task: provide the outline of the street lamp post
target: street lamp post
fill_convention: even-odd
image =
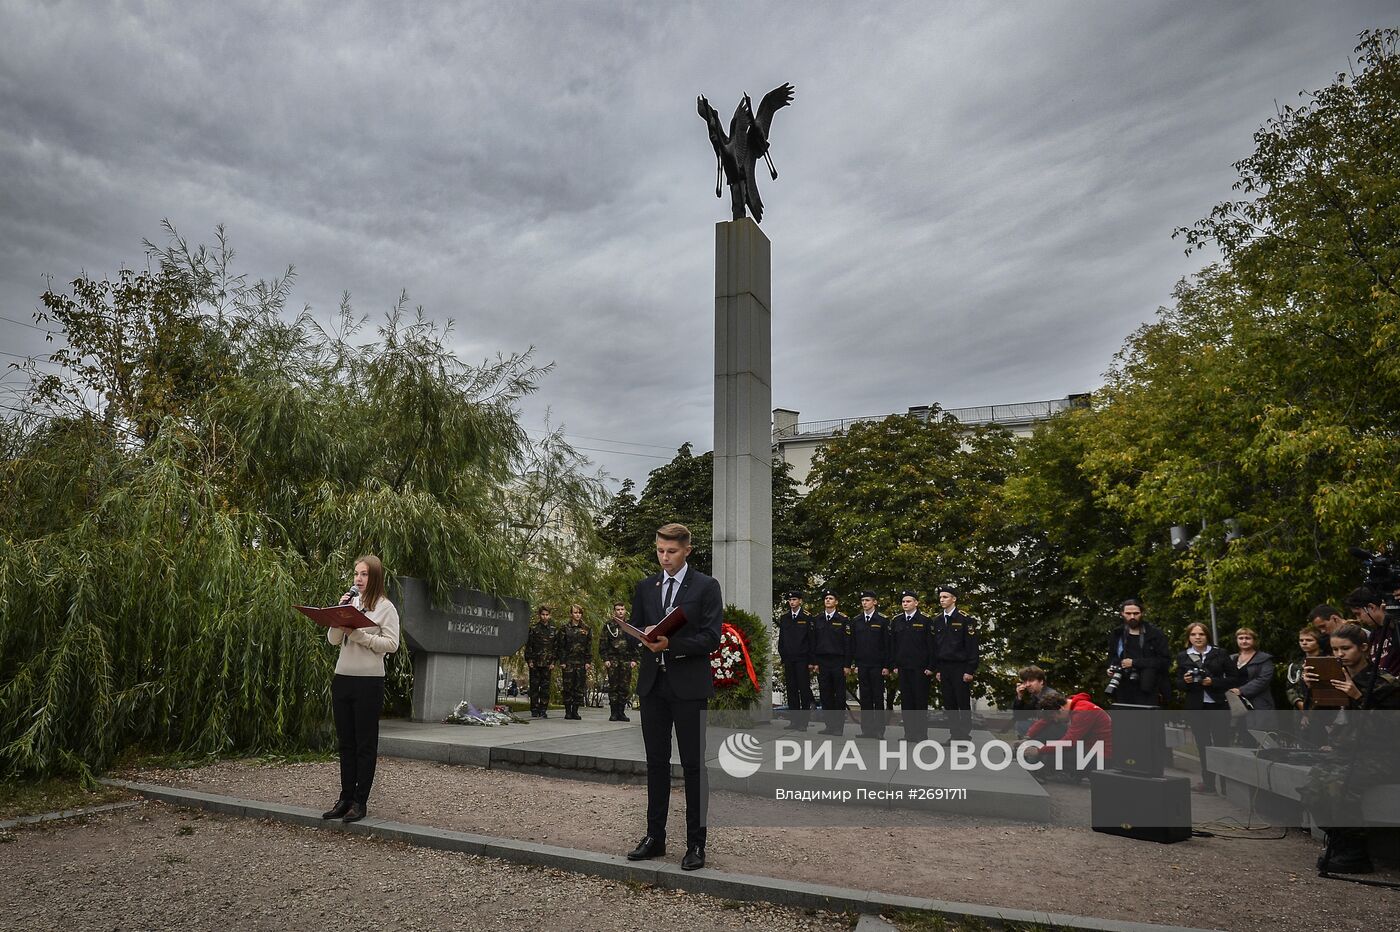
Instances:
[[[1201,520],[1201,531],[1193,537],[1188,537],[1186,527],[1179,525],[1170,528],[1170,540],[1172,548],[1179,551],[1187,550],[1202,540],[1207,526],[1204,516]],[[1216,610],[1213,594],[1213,561],[1207,556],[1207,585],[1212,643],[1219,645]],[[1226,531],[1223,541],[1227,544],[1240,536],[1238,520],[1228,518],[1224,523]]]

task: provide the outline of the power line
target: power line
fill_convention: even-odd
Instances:
[[[60,331],[51,330],[40,326],[36,324],[23,321],[0,314],[0,320],[4,320],[16,324],[38,330],[45,333],[53,335],[60,335]]]
[[[666,461],[670,458],[651,454],[637,453],[626,451],[601,449],[581,446],[576,446],[574,449],[608,454],[629,456],[643,458],[660,461]]]

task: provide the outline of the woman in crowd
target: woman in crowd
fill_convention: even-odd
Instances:
[[[337,734],[341,781],[340,796],[335,806],[323,814],[324,819],[339,818],[348,823],[365,818],[368,798],[375,773],[380,716],[383,706],[385,657],[399,647],[399,617],[395,607],[386,597],[383,565],[377,556],[365,555],[356,562],[354,570],[354,587],[342,597],[341,604],[351,603],[375,623],[364,628],[329,628],[326,635],[330,643],[340,647],[332,687],[333,716]]]
[[[1272,655],[1258,649],[1258,633],[1250,628],[1244,627],[1237,630],[1235,635],[1238,652],[1230,656],[1234,664],[1227,693],[1232,694],[1245,702],[1251,711],[1241,719],[1244,729],[1269,730],[1274,727],[1272,711],[1275,707],[1271,690],[1275,669],[1275,663]],[[1245,735],[1242,744],[1252,746]]]
[[[1207,768],[1207,748],[1227,744],[1230,720],[1225,696],[1232,663],[1224,652],[1209,643],[1209,633],[1206,625],[1198,622],[1187,625],[1187,648],[1177,655],[1177,683],[1185,692],[1184,706],[1199,755],[1201,779],[1193,788],[1198,792],[1214,792],[1216,778]]]

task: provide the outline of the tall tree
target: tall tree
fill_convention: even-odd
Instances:
[[[516,404],[547,371],[522,353],[471,366],[448,350],[444,332],[400,302],[371,336],[345,301],[337,329],[327,334],[307,315],[284,312],[293,276],[254,283],[235,273],[227,242],[192,249],[172,231],[168,246],[150,248],[151,270],[100,281],[84,276],[65,291],[46,292],[38,319],[63,335],[50,360],[60,373],[34,372],[28,412],[0,429],[0,579],[0,775],[97,768],[127,744],[204,753],[304,747],[324,740],[333,655],[320,632],[291,610],[292,604],[323,601],[338,594],[357,554],[376,551],[392,574],[425,577],[441,592],[461,582],[507,595],[528,595],[542,548],[532,529],[563,523],[589,525],[580,516],[598,500],[576,458],[557,437],[542,451],[531,451],[517,421]],[[402,649],[388,669],[391,703],[406,701],[412,670]]]

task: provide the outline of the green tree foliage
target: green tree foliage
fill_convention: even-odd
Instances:
[[[856,592],[868,588],[877,591],[886,610],[899,589],[912,588],[931,600],[936,586],[951,583],[969,596],[992,593],[973,545],[987,516],[982,507],[1001,485],[1011,464],[1011,439],[1002,429],[964,426],[934,406],[927,418],[895,414],[881,421],[857,424],[825,445],[815,456],[808,482],[812,489],[802,505],[812,530],[811,556],[823,583],[843,595],[849,608]]]
[[[783,593],[794,590],[806,590],[811,586],[815,570],[811,548],[814,530],[807,510],[801,506],[802,498],[798,490],[798,484],[791,474],[791,464],[776,458],[773,467],[773,605],[783,604]]]
[[[692,551],[689,562],[703,573],[712,574],[713,556],[713,452],[693,456],[691,443],[684,443],[670,462],[651,471],[641,495],[631,504],[633,483],[628,479],[610,504],[601,531],[607,541],[621,554],[654,560],[656,528],[668,522],[680,522],[692,531]]]
[[[672,520],[687,525],[692,531],[691,565],[711,575],[713,564],[713,451],[693,456],[691,443],[684,443],[670,462],[652,471],[640,496],[634,495],[635,483],[625,480],[600,517],[600,533],[617,554],[654,563],[655,529]],[[774,545],[773,598],[776,605],[781,592],[810,585],[811,559],[807,543],[810,531],[798,506],[800,499],[790,465],[776,460],[773,465],[773,527]]]
[[[168,247],[148,246],[153,268],[103,281],[80,277],[67,292],[46,292],[38,320],[62,333],[64,341],[52,356],[62,374],[33,373],[29,412],[0,430],[0,532],[0,776],[99,767],[128,744],[197,753],[306,747],[325,740],[333,653],[321,632],[290,609],[297,602],[325,603],[342,593],[355,556],[378,552],[391,574],[425,577],[441,591],[463,582],[507,595],[528,595],[541,565],[564,558],[537,530],[562,523],[591,528],[581,516],[597,496],[558,437],[532,451],[517,422],[516,403],[547,372],[523,353],[469,366],[444,345],[445,333],[401,302],[368,340],[345,300],[335,332],[324,332],[307,313],[285,313],[293,275],[255,283],[233,273],[228,243],[192,249],[172,231]],[[405,703],[412,674],[403,648],[390,665],[390,702]]]
[[[1358,570],[1345,548],[1394,538],[1400,530],[1400,315],[1395,274],[1400,270],[1400,58],[1395,30],[1364,33],[1358,51],[1359,70],[1281,110],[1255,134],[1256,152],[1236,164],[1243,199],[1223,203],[1183,234],[1190,249],[1216,246],[1222,260],[1178,287],[1172,304],[1128,340],[1092,409],[1053,421],[1021,450],[1019,474],[1005,490],[1008,512],[1054,547],[1062,571],[1046,575],[1065,596],[1064,609],[1045,616],[1068,635],[1079,629],[1101,643],[1105,624],[1091,624],[1095,606],[1137,591],[1176,641],[1185,621],[1205,618],[1209,592],[1220,608],[1222,637],[1243,623],[1261,629],[1264,650],[1290,654],[1294,632],[1312,603],[1336,599],[1357,583]],[[1190,551],[1177,555],[1167,544],[1168,526],[1201,527],[1206,528]],[[1237,519],[1243,536],[1227,544],[1224,521]]]

